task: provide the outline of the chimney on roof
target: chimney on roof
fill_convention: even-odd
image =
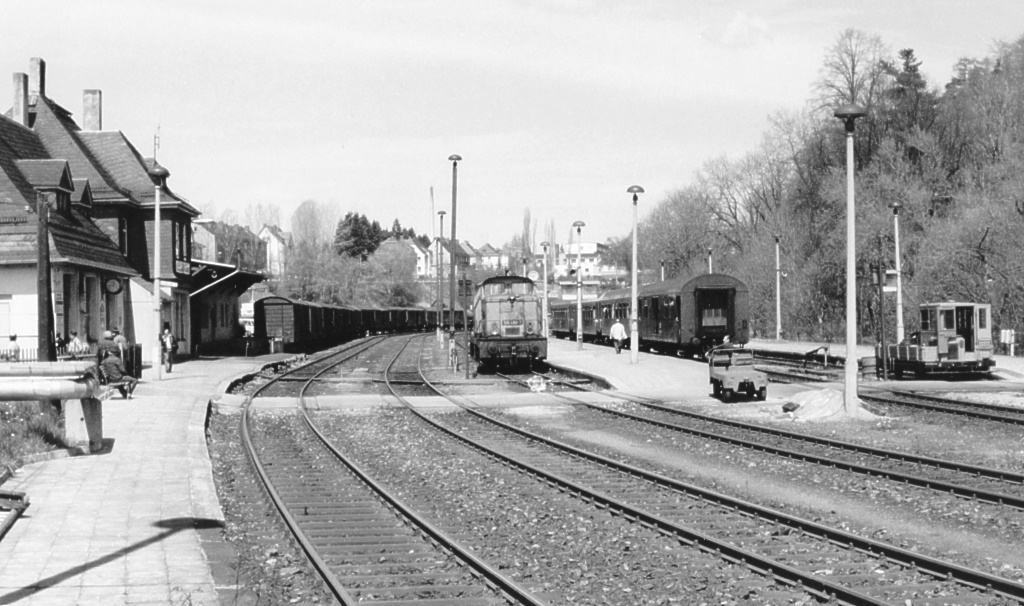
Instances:
[[[24,126],[28,127],[28,118],[29,114],[28,105],[28,75],[24,73],[13,73],[14,97],[12,111],[12,116],[13,120]]]
[[[33,57],[30,61],[30,70],[29,74],[30,86],[29,91],[30,95],[38,95],[45,96],[46,65],[44,59],[37,57]]]
[[[102,91],[97,89],[88,89],[83,91],[83,130],[88,131],[102,131]]]

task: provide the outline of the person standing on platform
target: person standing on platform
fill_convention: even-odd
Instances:
[[[178,348],[177,340],[171,331],[169,322],[165,322],[163,326],[163,331],[159,336],[164,367],[167,373],[171,373],[173,364],[174,356]]]
[[[623,342],[627,337],[624,327],[620,319],[616,318],[615,322],[611,328],[609,336],[612,340],[617,354],[621,353]]]

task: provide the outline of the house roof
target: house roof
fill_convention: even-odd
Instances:
[[[191,260],[191,266],[195,289],[188,296],[201,298],[214,293],[230,292],[237,296],[252,286],[265,280],[266,276],[258,272],[239,269],[233,265],[209,261]]]
[[[453,254],[457,256],[472,257],[470,256],[474,256],[466,250],[459,242],[455,242],[455,249]],[[441,241],[445,249],[451,251],[452,249],[451,240],[446,240],[441,237]]]
[[[144,158],[124,135],[119,131],[80,131],[78,134],[81,141],[105,168],[120,188],[129,192],[132,198],[145,206],[155,205],[155,197],[156,181],[150,175],[150,170],[155,167],[156,161],[152,158]],[[189,204],[186,200],[168,188],[165,179],[161,187],[161,207],[178,207],[195,217],[201,213]]]
[[[51,100],[43,96],[37,96],[33,105],[34,113],[33,129],[48,153],[48,157],[68,159],[72,172],[76,177],[89,179],[95,201],[99,203],[125,203],[138,202],[133,200],[130,192],[120,187],[103,165],[79,137],[81,131],[71,118],[70,113]]]
[[[124,276],[138,276],[137,272],[129,266],[112,241],[93,223],[76,210],[66,214],[51,211],[49,219],[49,238],[51,264],[65,264],[95,269]],[[22,208],[22,215],[18,217],[8,217],[0,222],[0,265],[35,265],[38,261],[37,230],[37,215]]]
[[[74,193],[81,190],[83,195],[88,195],[88,186],[76,187],[67,160],[48,158],[37,134],[5,118],[0,118],[0,265],[35,265],[38,261],[38,245],[37,241],[38,215],[33,212],[38,190],[56,189]],[[52,264],[64,263],[126,276],[134,276],[138,273],[130,267],[113,242],[91,221],[75,209],[49,212],[49,243]]]
[[[499,255],[502,253],[496,249],[488,243],[487,243],[477,249],[479,254],[485,256],[494,256]]]
[[[27,201],[35,199],[35,189],[16,164],[17,160],[34,159],[49,159],[47,151],[33,131],[10,119],[0,116],[0,216],[9,215],[7,205],[24,205]]]
[[[33,128],[51,157],[67,159],[74,174],[89,179],[95,203],[133,203],[145,206],[155,205],[155,182],[148,172],[156,161],[145,159],[120,131],[83,131],[74,121],[69,112],[47,97],[36,95],[32,107],[34,114]],[[193,216],[199,216],[199,212],[182,197],[170,190],[165,181],[161,189],[161,206],[180,209]]]
[[[261,235],[266,232],[283,243],[288,243],[290,240],[290,234],[281,230],[278,226],[274,225],[264,224],[259,233]]]
[[[15,161],[25,178],[37,189],[59,189],[70,192],[74,190],[74,185],[67,160],[47,159],[20,159]]]

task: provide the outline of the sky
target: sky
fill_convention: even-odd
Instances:
[[[214,220],[230,209],[243,223],[247,207],[277,205],[285,230],[293,211],[306,199],[328,204],[338,216],[355,211],[389,228],[394,221],[433,236],[439,210],[446,210],[445,233],[450,236],[452,212],[452,154],[458,154],[457,238],[501,247],[522,231],[527,209],[542,241],[547,224],[555,224],[557,242],[567,243],[573,221],[584,220],[583,241],[628,236],[632,223],[630,185],[642,185],[639,215],[691,181],[704,162],[722,156],[736,159],[757,148],[773,111],[800,111],[806,104],[826,53],[846,27],[877,35],[894,50],[913,48],[931,85],[942,88],[959,57],[985,58],[999,41],[1013,41],[1024,35],[1024,3],[1019,0],[857,0],[630,0],[366,0],[246,0],[35,0],[4,3],[0,19],[0,73],[28,72],[31,56],[46,60],[47,94],[81,120],[83,89],[103,90],[103,129],[123,131],[145,157],[153,155],[153,134],[160,132],[159,162],[170,170],[169,186]],[[0,100],[0,112],[12,106],[11,76],[3,76],[9,100]]]

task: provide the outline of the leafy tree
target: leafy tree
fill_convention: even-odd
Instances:
[[[375,221],[371,223],[365,215],[349,212],[338,222],[334,238],[334,249],[337,254],[357,258],[365,261],[391,233],[382,230],[379,222]]]

